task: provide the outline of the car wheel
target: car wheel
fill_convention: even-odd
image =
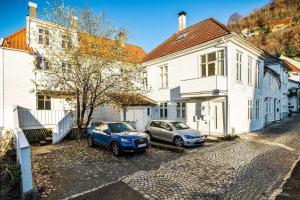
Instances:
[[[178,136],[174,138],[174,143],[176,147],[183,147],[184,145],[183,139],[180,137]]]
[[[87,142],[89,147],[93,147],[94,145],[94,144],[93,140],[91,136],[90,136],[87,138]]]
[[[113,155],[117,157],[120,156],[121,152],[119,145],[117,142],[112,142],[111,147],[112,147],[112,151]]]
[[[147,133],[150,138],[151,139],[152,139],[152,135],[150,131],[146,131],[146,135]]]

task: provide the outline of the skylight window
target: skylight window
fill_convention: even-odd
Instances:
[[[177,40],[182,40],[183,39],[187,36],[188,32],[184,33],[183,33],[178,36],[176,40],[179,41]]]

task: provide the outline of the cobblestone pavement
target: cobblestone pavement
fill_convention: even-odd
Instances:
[[[80,140],[78,141],[65,141],[57,145],[37,146],[32,146],[32,160],[33,180],[34,186],[39,188],[42,193],[42,198],[49,199],[60,199],[115,181],[123,177],[141,170],[151,170],[158,169],[161,164],[184,155],[184,153],[178,153],[152,148],[148,150],[145,154],[138,153],[132,154],[127,154],[119,158],[115,158],[112,154],[111,151],[100,147],[92,148],[87,147],[86,140]]]
[[[203,149],[197,149],[182,157],[162,164],[159,169],[148,171],[140,171],[123,179],[123,182],[129,185],[133,190],[137,191],[145,197],[151,199],[254,199],[268,199],[281,184],[288,173],[291,167],[300,154],[300,117],[299,115],[282,123],[276,123],[267,128],[262,132],[254,134],[244,134],[241,138],[234,141],[223,142],[211,147]]]

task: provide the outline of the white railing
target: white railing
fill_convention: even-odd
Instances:
[[[19,124],[20,128],[24,129],[43,128],[49,126],[54,126],[65,117],[66,111],[62,110],[34,110],[20,109],[18,110],[19,120]]]
[[[13,112],[14,116],[14,128],[13,132],[15,137],[15,141],[17,153],[17,158],[19,163],[21,167],[22,190],[23,193],[30,191],[32,188],[32,174],[31,161],[30,150],[30,146],[23,132],[20,128],[19,126],[18,111],[17,107],[15,107]]]
[[[76,113],[75,111],[71,111],[60,121],[58,123],[55,127],[53,131],[52,139],[52,143],[55,144],[60,142],[66,135],[74,126],[76,117]]]
[[[224,94],[225,91],[227,91],[227,77],[225,76],[207,76],[209,77],[205,77],[192,79],[181,80],[180,83],[180,92],[182,96],[195,96],[200,95],[198,96],[205,95],[217,95]],[[220,92],[219,93],[219,94],[216,93]]]

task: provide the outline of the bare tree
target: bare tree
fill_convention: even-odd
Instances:
[[[128,91],[134,91],[136,94],[142,92],[138,87],[143,68],[138,63],[140,58],[132,58],[125,43],[126,35],[126,30],[115,28],[103,14],[97,15],[88,7],[78,10],[66,6],[56,0],[54,4],[49,4],[49,8],[44,11],[46,20],[51,22],[53,29],[49,30],[49,38],[51,44],[46,49],[44,54],[46,58],[48,69],[36,82],[38,87],[49,90],[62,91],[72,95],[75,99],[77,111],[77,124],[78,128],[86,128],[90,122],[94,110],[99,106],[106,103],[119,101],[119,95]],[[75,15],[79,18],[74,17]]]

